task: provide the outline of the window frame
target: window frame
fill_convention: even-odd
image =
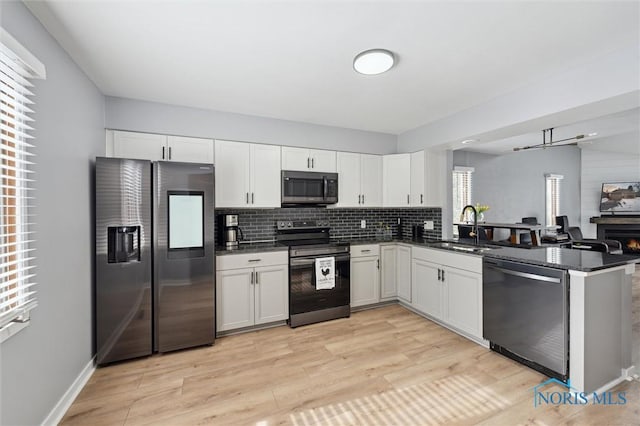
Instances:
[[[37,306],[34,277],[35,273],[33,214],[34,185],[33,154],[33,106],[32,79],[45,79],[46,73],[44,65],[5,30],[0,26],[0,209],[2,213],[0,219],[0,343],[29,325],[31,310]]]

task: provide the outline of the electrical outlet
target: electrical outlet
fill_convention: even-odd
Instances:
[[[430,220],[425,220],[424,223],[424,229],[427,230],[433,230],[434,228],[434,221]]]
[[[366,229],[366,220],[361,220],[361,225],[360,223],[361,229]]]

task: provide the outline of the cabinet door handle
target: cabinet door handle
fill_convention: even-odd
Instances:
[[[251,196],[251,204],[254,204],[254,194],[252,191]]]
[[[358,204],[361,204],[361,194],[359,194],[358,197]]]
[[[257,259],[249,259],[248,262],[258,262],[262,260],[259,258]]]
[[[172,158],[172,148],[170,147],[168,149],[168,153],[169,155],[168,156],[170,161]]]
[[[445,271],[443,268],[442,273],[442,280],[444,283],[445,279]]]
[[[252,286],[254,283],[254,273],[252,270],[251,275],[251,277],[250,282]]]
[[[420,197],[420,203],[423,204],[423,194],[421,194]]]
[[[377,259],[377,268],[379,271],[380,267],[380,261],[381,260]]]
[[[162,158],[164,161],[165,157],[165,148],[163,145],[162,150]]]
[[[365,249],[361,250],[361,253],[367,253],[371,251],[370,249]]]
[[[410,204],[410,196],[408,193],[407,198],[407,204]]]
[[[254,282],[257,286],[259,284],[258,275],[257,271],[256,273],[255,271],[255,278]]]
[[[314,168],[314,158],[311,158],[311,168]]]
[[[365,202],[365,196],[366,195],[362,194],[362,204],[366,203]]]
[[[442,269],[438,268],[438,281],[441,281],[441,270]]]
[[[310,168],[310,157],[308,157],[307,160],[307,168]]]
[[[249,202],[249,194],[247,191],[246,196],[246,204],[250,203]]]

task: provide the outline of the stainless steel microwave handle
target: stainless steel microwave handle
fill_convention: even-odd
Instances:
[[[551,277],[535,274],[516,271],[510,270],[491,265],[490,268],[501,272],[506,274],[520,277],[527,278],[539,281],[543,281],[555,283],[561,283],[561,279],[553,277]]]
[[[323,185],[324,197],[322,197],[326,200],[328,196],[328,180],[326,176],[323,176]]]

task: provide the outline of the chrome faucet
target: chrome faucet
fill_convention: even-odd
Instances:
[[[470,236],[474,238],[474,240],[475,244],[479,244],[478,225],[477,216],[478,216],[476,208],[472,205],[467,205],[465,206],[464,206],[460,215],[460,221],[462,222],[464,219],[464,214],[466,210],[466,209],[471,208],[473,212],[474,222],[474,224],[472,230],[469,235]]]

